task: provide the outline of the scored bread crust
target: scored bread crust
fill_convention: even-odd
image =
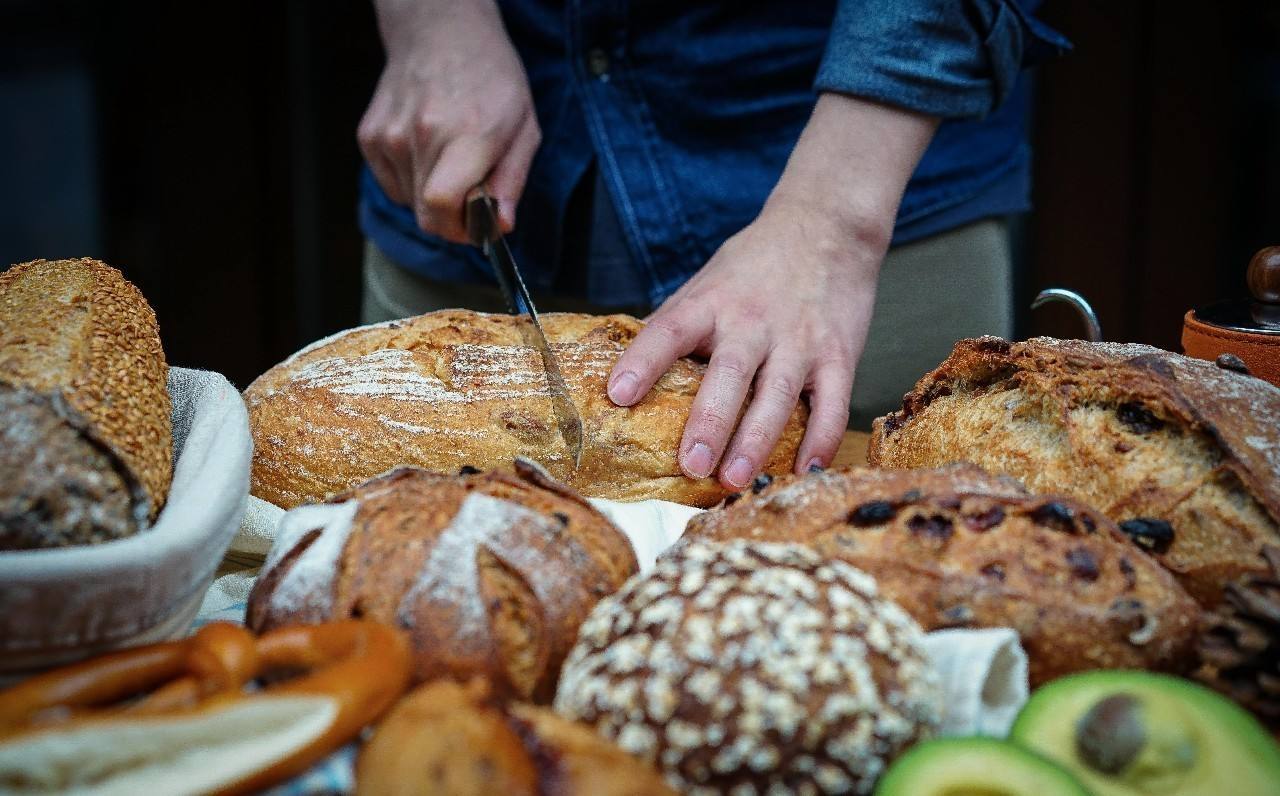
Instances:
[[[882,594],[898,603],[927,630],[955,627],[1013,627],[1028,653],[1032,685],[1084,669],[1136,667],[1182,672],[1194,664],[1193,646],[1200,609],[1174,579],[1101,514],[1069,498],[1030,494],[1011,478],[991,475],[970,464],[935,469],[901,470],[853,468],[779,478],[727,506],[693,517],[681,542],[741,540],[806,543],[825,555],[845,560],[876,578]]]
[[[644,324],[626,315],[596,316],[550,312],[541,318],[584,426],[584,447],[580,469],[574,470],[566,444],[558,432],[539,353],[526,343],[520,317],[446,309],[409,319],[359,328],[313,344],[261,375],[244,393],[255,443],[251,490],[254,495],[286,508],[336,492],[395,466],[407,464],[450,473],[467,464],[483,470],[508,467],[516,455],[538,460],[556,477],[589,496],[628,500],[660,498],[698,506],[712,505],[726,494],[714,478],[688,479],[677,462],[678,445],[706,365],[680,358],[641,401],[631,407],[616,407],[605,394],[611,366]],[[764,469],[770,473],[790,470],[808,417],[802,404],[794,410]]]
[[[357,503],[349,528],[325,528],[274,548],[249,598],[246,624],[257,632],[292,624],[355,618],[374,619],[405,628],[413,645],[415,682],[438,677],[486,675],[500,692],[542,702],[550,701],[562,662],[575,640],[577,629],[597,600],[619,588],[639,568],[628,539],[585,500],[558,484],[533,464],[521,461],[516,472],[446,476],[415,468],[400,468],[334,497],[330,504]],[[310,546],[331,551],[332,558],[321,563],[307,557]]]
[[[167,388],[168,369],[161,343],[155,314],[140,291],[115,269],[97,260],[82,258],[66,260],[37,260],[14,266],[0,275],[0,382],[41,395],[58,395],[71,412],[67,420],[117,458],[147,494],[149,519],[154,519],[166,501],[172,475],[171,403]]]
[[[1174,540],[1158,557],[1202,603],[1217,603],[1223,583],[1267,570],[1260,550],[1280,538],[1280,390],[1259,379],[1145,345],[1034,338],[1018,344],[990,337],[958,341],[950,357],[905,395],[902,409],[875,421],[867,458],[874,467],[925,467],[965,460],[1022,479],[1033,491],[1059,491],[1094,505],[1115,520],[1154,519],[1170,523]]]

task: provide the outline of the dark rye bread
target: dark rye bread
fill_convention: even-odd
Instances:
[[[958,341],[950,357],[906,394],[902,409],[875,422],[867,458],[874,467],[927,467],[963,460],[1022,479],[1032,491],[1061,492],[1099,508],[1149,547],[1199,601],[1216,605],[1226,582],[1267,571],[1262,546],[1280,543],[1280,390],[1262,380],[1148,346],[1036,338],[1018,344],[991,337]]]
[[[1126,667],[1179,671],[1191,668],[1199,608],[1172,577],[1099,513],[1069,498],[1030,495],[1014,480],[988,474],[971,465],[957,465],[936,470],[878,470],[855,468],[779,478],[723,508],[693,517],[683,539],[720,541],[734,539],[806,543],[825,555],[842,559],[875,577],[882,593],[904,607],[927,630],[955,627],[1014,627],[1029,655],[1033,686],[1077,670]]]
[[[91,258],[53,261],[38,260],[17,265],[0,274],[0,550],[51,547],[108,541],[135,533],[157,515],[167,496],[172,473],[171,407],[167,387],[167,368],[154,313],[140,292],[116,270]]]
[[[481,678],[465,684],[442,680],[425,684],[405,697],[379,725],[371,740],[362,749],[357,763],[356,796],[448,794],[462,796],[674,796],[657,772],[591,731],[588,727],[566,720],[547,709],[496,698]]]
[[[300,507],[283,518],[276,541],[248,601],[247,624],[259,633],[279,626],[364,617],[397,625],[409,632],[415,655],[415,680],[484,674],[500,692],[545,703],[552,697],[561,664],[574,641],[578,627],[597,600],[617,589],[638,567],[628,539],[586,501],[554,481],[532,463],[520,461],[514,473],[442,475],[405,467],[371,480],[320,505]]]
[[[541,319],[583,423],[582,465],[576,468],[556,424],[541,358],[527,341],[520,317],[459,310],[443,310],[411,318],[350,330],[305,348],[257,378],[244,392],[255,443],[251,487],[254,495],[285,508],[320,499],[401,464],[452,473],[465,464],[487,470],[507,467],[520,455],[540,462],[556,477],[586,495],[620,500],[663,499],[699,506],[711,506],[727,493],[714,478],[690,479],[683,475],[676,459],[681,436],[706,365],[688,358],[679,358],[642,400],[630,407],[615,406],[607,397],[606,382],[613,365],[644,324],[626,315],[544,314]],[[789,472],[803,433],[807,409],[796,406],[763,470]]]
[[[616,594],[601,601],[581,628],[578,642],[565,666],[555,705],[561,715],[586,722],[627,751],[660,767],[672,787],[694,796],[723,793],[867,793],[894,756],[937,730],[942,695],[918,625],[896,604],[878,594],[874,579],[841,561],[824,558],[805,546],[736,541],[722,544],[684,543],[661,557],[652,571],[632,579]]]

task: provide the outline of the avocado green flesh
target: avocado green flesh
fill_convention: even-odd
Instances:
[[[1129,671],[1097,671],[1062,678],[1039,689],[1020,713],[1009,739],[1052,759],[1070,771],[1096,796],[1193,796],[1218,793],[1233,796],[1276,796],[1280,791],[1280,747],[1250,715],[1230,701],[1194,683],[1171,676]],[[1095,770],[1081,758],[1076,745],[1077,724],[1097,702],[1119,693],[1136,698],[1142,707],[1148,738],[1147,745],[1127,768],[1112,777]]]
[[[957,738],[929,741],[916,746],[896,761],[880,781],[875,792],[876,796],[1087,796],[1087,792],[1068,774],[1054,764],[1011,744],[987,738]]]

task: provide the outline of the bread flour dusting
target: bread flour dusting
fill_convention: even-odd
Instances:
[[[359,501],[350,500],[342,503],[300,506],[287,512],[281,519],[276,538],[259,577],[265,578],[306,535],[319,529],[320,533],[294,562],[282,578],[271,595],[270,606],[273,613],[293,616],[301,623],[326,621],[332,610],[333,582],[337,576],[338,562],[351,532]]]

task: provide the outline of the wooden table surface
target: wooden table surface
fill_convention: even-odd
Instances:
[[[866,463],[866,451],[870,436],[868,432],[854,431],[846,431],[844,439],[832,463],[832,467],[838,467],[852,465],[861,465]]]

